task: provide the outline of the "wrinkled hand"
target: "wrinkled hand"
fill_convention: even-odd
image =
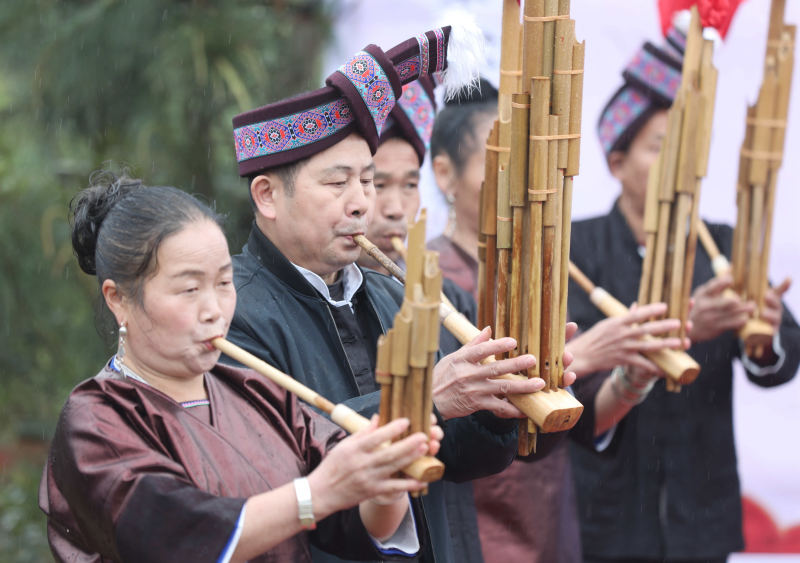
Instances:
[[[682,347],[688,348],[689,340],[685,339],[683,343],[679,337],[643,339],[646,335],[658,337],[680,328],[680,319],[669,319],[647,320],[665,314],[668,306],[662,302],[640,306],[633,305],[628,314],[622,316],[606,318],[578,336],[567,344],[567,349],[575,358],[572,368],[580,377],[599,371],[610,370],[617,366],[629,366],[650,375],[660,374],[660,369],[642,354],[648,352],[668,348],[678,349]]]
[[[530,354],[483,364],[479,363],[485,358],[507,352],[516,348],[516,341],[511,338],[490,339],[491,331],[488,327],[470,342],[455,352],[443,358],[434,368],[433,387],[433,400],[442,417],[446,419],[466,416],[480,410],[488,410],[501,418],[524,418],[524,414],[503,398],[510,394],[531,393],[540,390],[545,383],[539,378],[515,381],[490,379],[499,375],[523,372],[536,364],[536,359]]]
[[[768,288],[764,296],[764,304],[760,313],[759,318],[772,326],[775,331],[779,329],[783,313],[783,306],[781,300],[782,297],[791,286],[791,278],[786,278],[779,286]]]
[[[693,305],[690,311],[690,319],[692,326],[689,332],[690,339],[694,342],[698,342],[710,340],[729,330],[739,330],[746,322],[755,309],[754,303],[742,301],[736,294],[724,291],[732,286],[732,279],[730,275],[725,275],[714,278],[697,288],[694,292],[692,297]]]
[[[408,429],[409,419],[398,419],[378,428],[376,415],[367,427],[346,438],[336,445],[308,477],[313,499],[315,516],[320,519],[336,511],[352,507],[367,499],[399,497],[402,492],[422,490],[427,484],[410,478],[396,477],[396,473],[420,457],[438,449],[443,433],[439,426],[432,426],[430,436],[418,432],[396,442],[385,445]]]

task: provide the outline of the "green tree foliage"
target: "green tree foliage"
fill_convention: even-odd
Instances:
[[[102,320],[96,280],[80,272],[71,252],[67,214],[69,201],[87,182],[89,173],[107,161],[123,164],[149,184],[176,185],[216,203],[219,210],[229,215],[228,233],[232,249],[237,250],[245,239],[251,215],[246,187],[236,174],[231,125],[232,115],[320,85],[319,55],[329,32],[332,1],[310,0],[2,0],[0,8],[0,227],[0,444],[11,444],[21,436],[47,441],[69,388],[98,371],[114,346],[114,326]],[[45,542],[30,539],[31,526],[15,518],[0,521],[0,533],[10,539],[0,543],[0,560],[20,560],[22,544],[37,546]],[[0,490],[34,492],[40,469],[34,463],[31,474],[0,467]],[[0,515],[17,508],[19,493],[0,495]],[[43,521],[31,525],[43,534]],[[37,553],[25,560],[47,560]]]

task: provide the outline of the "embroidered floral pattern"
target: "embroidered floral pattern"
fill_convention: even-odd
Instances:
[[[401,82],[406,83],[417,79],[420,74],[420,61],[419,56],[415,56],[403,61],[396,66],[396,69],[400,78]]]
[[[672,67],[658,58],[648,51],[643,49],[639,51],[626,69],[626,73],[630,74],[665,98],[673,100],[680,85],[681,77],[681,71]]]
[[[433,104],[424,88],[419,83],[415,81],[403,87],[403,91],[398,103],[400,107],[414,127],[417,134],[422,141],[427,149],[429,148],[435,112]]]
[[[290,150],[313,143],[329,136],[342,129],[353,121],[352,111],[347,100],[341,98],[332,102],[291,115],[241,127],[234,130],[236,157],[238,162],[258,157]]]
[[[598,132],[603,150],[607,155],[613,146],[626,129],[645,111],[650,102],[648,98],[636,90],[629,87],[622,91],[610,105],[603,114],[598,127]]]
[[[346,63],[338,69],[355,87],[371,115],[378,135],[382,129],[385,122],[396,101],[393,89],[387,75],[378,62],[368,52],[362,51],[355,55]]]

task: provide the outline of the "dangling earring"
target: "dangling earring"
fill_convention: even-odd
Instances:
[[[456,199],[454,194],[450,192],[446,192],[445,198],[448,204],[448,218],[444,235],[450,238],[455,231],[456,223],[456,213],[454,205]]]
[[[118,350],[116,356],[118,361],[122,361],[125,356],[125,339],[127,335],[127,329],[124,323],[120,325],[118,332],[119,334],[118,346]]]

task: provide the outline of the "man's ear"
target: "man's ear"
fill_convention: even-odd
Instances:
[[[258,213],[268,219],[274,219],[276,215],[276,198],[280,198],[283,194],[283,187],[279,179],[273,174],[257,175],[251,182],[250,189],[251,196]]]
[[[453,192],[454,181],[456,176],[455,167],[450,157],[445,154],[439,154],[432,159],[432,167],[436,184],[439,189],[449,202],[455,195]]]
[[[624,173],[624,167],[626,160],[627,154],[621,151],[612,151],[608,156],[607,162],[610,173],[618,180],[622,181]]]

